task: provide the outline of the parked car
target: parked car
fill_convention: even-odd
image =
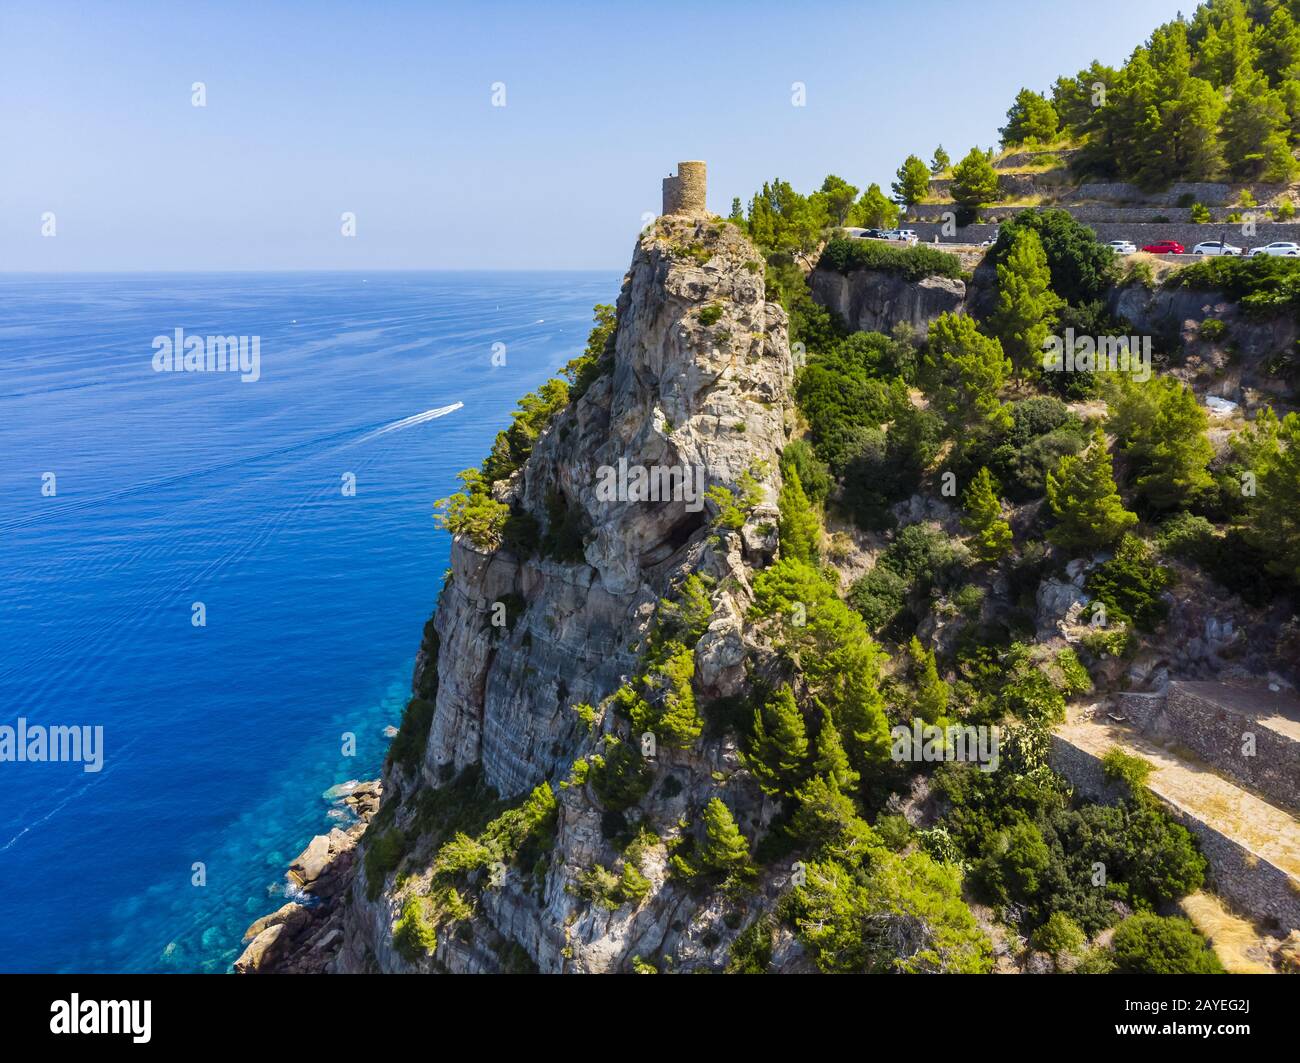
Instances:
[[[917,234],[912,230],[907,230],[895,228],[893,229],[883,230],[881,238],[893,241],[914,244],[918,242]]]
[[[1185,247],[1175,241],[1166,240],[1153,243],[1142,248],[1142,252],[1154,254],[1171,254],[1180,255],[1185,253]]]
[[[1236,256],[1241,255],[1243,249],[1222,241],[1206,241],[1196,245],[1193,250],[1194,255],[1213,255]]]
[[[1112,240],[1107,245],[1118,255],[1125,255],[1132,254],[1137,252],[1137,246],[1132,242],[1125,240]]]
[[[1300,257],[1300,244],[1284,241],[1276,241],[1267,245],[1253,248],[1248,252],[1249,258],[1258,255],[1288,257]]]
[[[884,230],[876,228],[867,228],[859,235],[864,239],[885,239]]]

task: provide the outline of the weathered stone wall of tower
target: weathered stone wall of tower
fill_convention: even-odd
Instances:
[[[663,215],[701,215],[707,213],[706,201],[707,183],[706,163],[702,161],[686,161],[678,163],[678,175],[663,178]]]

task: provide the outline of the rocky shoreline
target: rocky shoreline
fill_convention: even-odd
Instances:
[[[356,847],[372,816],[379,809],[382,787],[379,780],[359,782],[354,780],[333,787],[322,795],[352,822],[347,828],[336,827],[327,834],[316,835],[286,870],[286,893],[294,899],[250,925],[244,935],[245,949],[233,965],[237,974],[288,973],[327,973],[344,938],[343,913],[357,855]]]

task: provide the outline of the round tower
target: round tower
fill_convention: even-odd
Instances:
[[[663,214],[694,216],[707,214],[706,199],[707,184],[706,165],[704,161],[679,161],[677,175],[663,178]]]

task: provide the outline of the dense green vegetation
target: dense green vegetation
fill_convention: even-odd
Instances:
[[[1292,153],[1300,134],[1300,6],[1286,0],[1208,0],[1187,20],[1180,18],[1162,26],[1117,70],[1096,62],[1076,75],[1057,78],[1049,98],[1026,89],[1019,92],[1002,133],[1005,145],[1031,145],[1070,140],[1083,144],[1074,164],[1078,172],[1094,177],[1131,180],[1147,187],[1163,187],[1177,180],[1289,181],[1297,169]]]
[[[1168,287],[1221,291],[1241,304],[1248,315],[1269,316],[1285,310],[1300,314],[1300,262],[1290,258],[1265,256],[1246,257],[1214,257],[1205,259],[1171,274],[1167,282]]]
[[[955,278],[961,276],[960,262],[956,256],[927,246],[899,247],[884,242],[832,238],[827,244],[819,260],[821,266],[843,272],[862,269],[893,273],[911,281],[937,276]]]
[[[1175,572],[1162,559],[1194,560],[1234,592],[1260,591],[1235,549],[1257,543],[1263,524],[1282,542],[1300,542],[1294,508],[1275,505],[1282,498],[1300,502],[1299,417],[1286,429],[1268,412],[1224,454],[1211,445],[1204,411],[1187,387],[1160,373],[1144,384],[1115,374],[1048,374],[1039,370],[1045,335],[1067,327],[1096,336],[1122,334],[1101,303],[1117,279],[1113,254],[1065,212],[1038,210],[1008,221],[989,257],[998,281],[988,318],[941,316],[923,336],[850,333],[806,302],[806,287],[767,246],[769,291],[791,309],[791,337],[807,350],[794,390],[807,431],[783,456],[782,527],[782,558],[756,577],[753,619],[785,665],[779,684],[752,702],[743,762],[757,784],[782,806],[775,833],[789,836],[784,848],[760,838],[756,852],[809,852],[808,877],[781,910],[823,970],[988,969],[987,943],[968,920],[963,895],[984,901],[1065,970],[1212,969],[1217,962],[1190,925],[1157,917],[1154,910],[1201,887],[1207,867],[1192,838],[1151,799],[1131,765],[1109,757],[1130,795],[1115,807],[1079,803],[1045,763],[1046,729],[1064,717],[1067,700],[1094,688],[1086,661],[1125,653],[1163,625]],[[854,706],[880,737],[896,721],[1002,723],[1004,763],[996,772],[947,763],[934,774],[949,810],[936,825],[915,831],[901,817],[872,814],[907,774],[864,740],[862,723],[845,727],[845,709]],[[1045,656],[1031,641],[1034,591],[1072,557],[1093,557],[1085,588],[1104,619],[1080,647]],[[821,508],[885,535],[884,549],[844,597],[816,566],[828,550],[809,520]],[[924,522],[893,531],[892,505],[915,494],[935,498],[949,475],[955,478],[965,543]],[[1284,299],[1288,267],[1205,265],[1187,283]],[[937,947],[903,962],[870,931],[883,903],[895,912],[920,912]],[[928,614],[945,608],[964,619],[956,649],[943,654],[916,633]],[[885,254],[863,242],[831,240],[830,269],[884,268]],[[1006,573],[1013,609],[985,621],[978,572],[988,566]],[[761,966],[770,954],[771,926],[757,924],[732,955],[737,970]],[[1270,504],[1237,494],[1244,473],[1269,484]],[[964,161],[963,180],[978,187],[988,155],[975,151]],[[1074,412],[1061,398],[1104,398],[1105,414]],[[1093,946],[1090,939],[1120,922],[1123,950]],[[1008,505],[1041,504],[1029,522],[1014,522]],[[847,666],[868,677],[851,692],[841,676]],[[1271,567],[1295,577],[1296,552]],[[904,866],[912,888],[901,892],[892,875]],[[863,620],[859,633],[839,606],[842,600]],[[1022,119],[1031,126],[1045,115],[1031,104]],[[898,271],[915,278],[931,271],[899,264]],[[898,184],[916,175],[909,159]]]

